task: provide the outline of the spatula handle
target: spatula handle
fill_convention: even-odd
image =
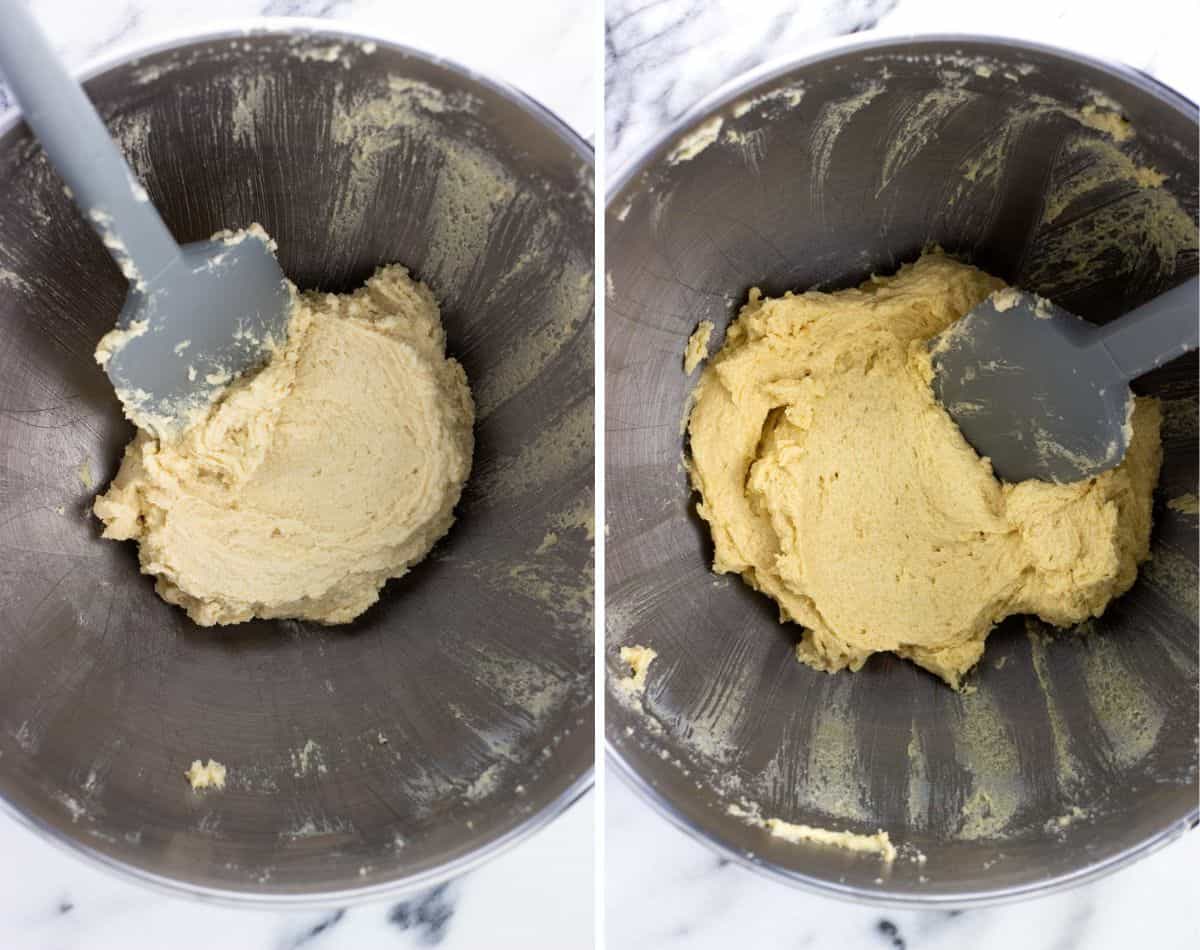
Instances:
[[[1200,343],[1200,281],[1193,277],[1136,309],[1102,327],[1097,336],[1097,344],[1103,347],[1126,381],[1131,381],[1175,358],[1196,349]]]
[[[180,250],[77,81],[71,77],[58,59],[23,0],[0,0],[0,69],[15,93],[25,118],[68,187],[73,198],[135,287],[158,276],[178,255]]]

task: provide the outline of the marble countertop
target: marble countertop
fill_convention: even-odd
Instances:
[[[1200,945],[1200,920],[1194,911],[1196,867],[1200,864],[1200,833],[1195,833],[1128,868],[1072,891],[1015,905],[966,912],[894,911],[839,902],[783,886],[730,863],[668,824],[616,776],[606,790],[606,917],[609,948],[705,950],[741,946],[764,950],[804,947],[814,950],[955,950],[968,945],[978,950],[1018,947],[1027,950],[1106,950],[1140,945],[1162,950]],[[609,0],[606,21],[606,142],[610,173],[616,172],[697,101],[741,73],[771,59],[794,56],[841,35],[871,30],[888,35],[923,32],[966,32],[1025,37],[1125,62],[1165,81],[1195,101],[1200,95],[1200,76],[1193,47],[1200,10],[1189,0],[1150,0],[1138,6],[1137,16],[1100,13],[1101,5],[1079,0],[1006,0],[1002,3],[965,3],[948,0],[745,0]]]
[[[416,947],[572,950],[592,945],[594,795],[589,794],[550,826],[473,873],[408,899],[337,911],[283,912],[229,909],[166,896],[116,877],[46,842],[0,811],[0,948],[7,950],[136,950],[140,948],[221,948],[225,950]],[[574,5],[554,0],[510,0],[505,4],[482,4],[467,0],[447,0],[418,6],[380,0],[192,0],[30,0],[54,46],[71,66],[80,67],[97,58],[155,38],[256,16],[326,17],[452,59],[522,89],[587,137],[595,131],[595,18],[586,0]],[[0,112],[7,103],[0,83]]]

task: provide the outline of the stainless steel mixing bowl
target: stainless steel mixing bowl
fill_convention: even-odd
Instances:
[[[619,177],[609,193],[606,230],[607,657],[610,679],[625,674],[616,652],[622,644],[644,644],[658,650],[640,706],[610,687],[606,728],[613,762],[673,821],[735,860],[826,894],[914,905],[983,903],[1048,890],[1108,870],[1177,836],[1197,818],[1197,522],[1194,496],[1197,480],[1196,359],[1187,357],[1141,380],[1139,389],[1165,399],[1165,462],[1156,499],[1152,555],[1134,588],[1082,631],[1057,633],[1035,620],[1012,618],[995,631],[966,696],[893,656],[877,656],[858,674],[817,673],[794,660],[798,628],[778,624],[775,605],[739,580],[710,574],[711,542],[694,510],[681,463],[681,423],[691,382],[680,369],[684,343],[701,318],[726,327],[753,285],[774,296],[792,289],[844,287],[915,258],[930,241],[1098,322],[1127,310],[1196,271],[1197,118],[1194,105],[1136,72],[1042,46],[960,36],[857,42],[740,80],[699,107]],[[729,811],[730,805],[790,821],[861,833],[887,829],[902,852],[890,868],[872,856],[781,841]]]
[[[592,168],[589,148],[545,110],[510,89],[431,57],[369,37],[276,26],[265,31],[232,31],[159,47],[97,72],[86,85],[179,241],[258,221],[278,240],[283,270],[302,288],[350,291],[381,265],[401,261],[428,283],[442,304],[450,351],[466,368],[479,408],[474,467],[451,531],[425,562],[384,589],[380,602],[347,627],[271,621],[204,630],[156,596],[130,545],[101,540],[89,503],[115,470],[132,431],[91,352],[122,306],[126,283],[71,203],[26,128],[12,116],[0,129],[0,799],[46,834],[150,881],[216,897],[306,902],[371,897],[459,872],[550,819],[587,788],[592,760]],[[213,757],[229,768],[224,792],[194,793],[182,775],[192,759]]]

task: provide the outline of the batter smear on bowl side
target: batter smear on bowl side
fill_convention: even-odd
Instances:
[[[127,448],[117,477],[92,505],[108,539],[138,541],[142,572],[156,576],[157,593],[202,625],[229,624],[256,618],[298,618],[333,624],[351,621],[373,604],[386,580],[405,574],[448,530],[472,461],[474,406],[463,367],[445,355],[445,336],[433,293],[400,266],[381,267],[359,290],[343,295],[309,292],[294,295],[287,340],[261,369],[232,382],[206,415],[166,442],[141,429]]]
[[[1101,614],[1109,602],[1129,589],[1149,551],[1152,497],[1162,458],[1158,401],[1139,397],[1132,415],[1133,439],[1121,464],[1097,477],[1069,484],[1001,483],[932,394],[928,342],[1004,284],[990,275],[933,251],[889,277],[873,277],[856,289],[765,299],[756,288],[699,379],[689,423],[691,480],[715,544],[714,571],[735,573],[779,603],[781,619],[805,627],[796,649],[799,660],[822,671],[858,670],[874,652],[894,652],[929,670],[956,689],[983,654],[985,639],[995,624],[1012,614],[1035,614],[1053,625],[1070,625]]]

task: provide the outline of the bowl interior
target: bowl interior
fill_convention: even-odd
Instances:
[[[566,803],[583,786],[591,763],[592,207],[590,154],[563,126],[514,94],[401,48],[335,34],[258,33],[199,40],[111,68],[86,85],[177,239],[185,242],[258,221],[277,239],[284,271],[302,288],[350,291],[382,264],[401,262],[429,284],[442,306],[449,353],[464,363],[478,406],[474,467],[451,531],[424,563],[384,588],[381,601],[348,627],[272,621],[203,630],[158,598],[138,568],[134,546],[101,540],[89,503],[114,473],[132,431],[91,352],[123,304],[125,282],[74,207],[23,124],[0,134],[0,619],[0,794],[29,819],[88,851],[160,880],[232,895],[302,896],[386,888],[453,868]],[[182,776],[191,760],[212,757],[229,767],[224,792],[195,794]]]
[[[916,902],[980,900],[1040,888],[1113,863],[1193,821],[1196,811],[1197,364],[1193,354],[1142,379],[1137,388],[1163,398],[1165,462],[1156,498],[1153,554],[1133,589],[1082,630],[1058,633],[1035,619],[1012,618],[993,633],[968,695],[960,695],[897,657],[877,656],[858,674],[823,675],[796,662],[791,651],[799,630],[777,623],[775,605],[734,577],[712,576],[709,533],[695,514],[683,468],[681,423],[692,383],[680,370],[684,344],[699,319],[715,321],[714,350],[752,285],[766,292],[851,286],[873,272],[889,274],[931,242],[1101,323],[1175,284],[1196,270],[1197,125],[1194,107],[1133,73],[1006,42],[932,40],[865,44],[777,73],[733,94],[641,162],[609,198],[606,283],[608,664],[619,677],[618,647],[646,643],[659,652],[640,704],[610,689],[608,735],[618,759],[669,813],[720,847],[784,878],[838,893]],[[833,849],[783,843],[727,811],[756,805],[764,817],[869,833],[883,827],[902,848],[895,865]]]

